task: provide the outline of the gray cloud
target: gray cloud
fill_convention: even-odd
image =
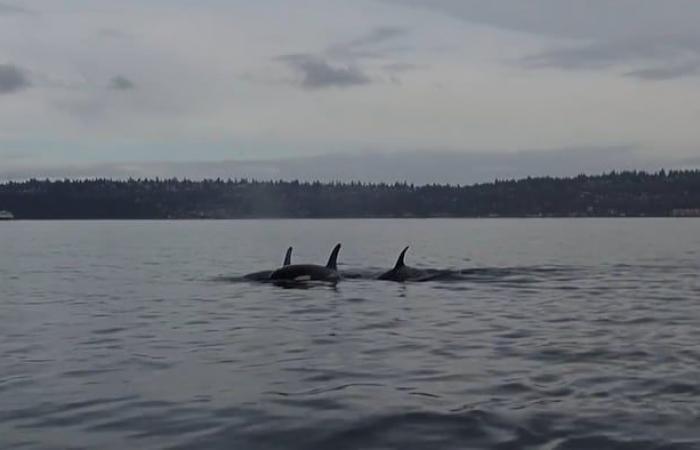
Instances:
[[[301,86],[309,90],[335,87],[348,87],[370,83],[371,79],[358,68],[348,65],[333,65],[323,58],[319,56],[307,54],[296,54],[292,55],[284,55],[277,58],[279,60],[284,62],[301,75]]]
[[[125,90],[130,90],[135,88],[135,84],[129,79],[121,75],[117,75],[110,79],[110,88],[116,90],[124,91]]]
[[[699,60],[683,64],[652,68],[642,69],[628,72],[624,75],[645,80],[665,80],[689,76],[695,76],[700,75],[700,60]]]
[[[641,68],[626,73],[627,76],[650,80],[661,80],[697,74],[700,63],[700,36],[678,35],[667,34],[658,36],[632,37],[602,42],[596,42],[581,46],[562,48],[550,50],[523,58],[520,63],[527,67],[554,67],[564,69],[596,69],[624,65],[637,65]]]
[[[526,57],[523,61],[534,66],[553,66],[565,68],[588,68],[607,67],[622,62],[645,60],[671,60],[682,57],[685,52],[695,54],[700,48],[699,43],[683,37],[673,37],[666,36],[657,38],[631,38],[623,40],[604,42],[598,42],[582,46],[567,48],[562,48],[546,51],[536,55]]]
[[[367,35],[353,40],[346,44],[348,46],[360,46],[371,45],[383,42],[405,34],[407,32],[403,28],[388,26],[382,26],[384,27],[379,27],[373,30]]]
[[[23,89],[29,87],[31,83],[25,71],[11,64],[0,64],[0,95],[12,93]]]
[[[421,65],[409,63],[390,63],[383,66],[383,69],[391,73],[396,73],[410,71],[420,69],[426,67]]]
[[[574,176],[582,173],[593,174],[625,169],[650,170],[698,167],[698,161],[651,158],[628,146],[544,150],[528,150],[511,153],[485,153],[425,152],[338,154],[260,161],[162,162],[113,163],[53,166],[41,167],[37,164],[26,163],[12,167],[6,164],[0,167],[0,180],[18,180],[30,178],[75,178],[98,177],[125,178],[132,177],[225,178],[239,178],[301,180],[383,182],[406,181],[418,184],[440,183],[467,184],[531,176]]]
[[[365,35],[347,42],[340,43],[332,45],[325,51],[325,54],[340,58],[354,59],[365,58],[381,58],[385,53],[379,47],[388,42],[407,33],[404,28],[385,26],[376,28]]]
[[[384,58],[386,50],[379,47],[383,44],[406,33],[402,28],[385,26],[376,28],[365,35],[349,41],[331,45],[321,52],[317,53],[302,53],[278,56],[276,60],[283,62],[302,76],[300,84],[303,88],[311,90],[335,87],[348,87],[368,84],[373,81],[361,64],[363,60],[370,59]],[[384,69],[395,79],[398,70]]]
[[[574,176],[580,173],[600,173],[615,169],[643,169],[652,170],[663,167],[660,161],[648,158],[631,146],[611,146],[605,147],[560,149],[554,150],[527,150],[505,153],[474,152],[466,153],[439,151],[422,151],[389,153],[385,152],[350,154],[338,154],[282,160],[267,163],[266,167],[276,169],[272,178],[313,180],[318,179],[326,181],[339,180],[347,181],[356,180],[365,182],[406,181],[418,184],[439,183],[466,184],[491,181],[496,178],[503,179],[548,175],[557,176]],[[668,168],[676,162],[670,160],[665,162]]]
[[[696,67],[700,62],[700,30],[696,25],[700,20],[700,2],[689,0],[669,0],[661,2],[657,0],[591,0],[584,2],[563,2],[559,0],[542,0],[485,2],[478,0],[383,0],[388,2],[435,10],[469,22],[553,38],[582,41],[577,45],[559,46],[522,59],[519,64],[525,67],[550,67],[570,70],[591,69],[604,69],[620,66],[636,66],[635,70],[628,71],[624,75],[647,80],[662,80],[700,74]]]
[[[33,14],[33,12],[25,8],[13,5],[2,3],[0,3],[0,15],[21,14]]]
[[[661,34],[671,31],[675,33],[696,35],[699,33],[697,23],[700,18],[700,2],[693,0],[592,0],[573,2],[566,2],[559,0],[504,0],[494,1],[472,0],[380,0],[384,2],[434,10],[465,21],[516,31],[559,38],[576,39],[614,40],[629,36],[645,36],[651,34]]]
[[[700,167],[700,157],[690,157],[686,158],[682,158],[681,163],[688,167]]]

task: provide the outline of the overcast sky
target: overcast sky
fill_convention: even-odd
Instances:
[[[375,179],[469,183],[503,176],[562,175],[626,168],[697,167],[700,160],[700,2],[695,0],[503,0],[495,1],[473,0],[119,0],[0,0],[0,179],[34,176],[228,176]]]

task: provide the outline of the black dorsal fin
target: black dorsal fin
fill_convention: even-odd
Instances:
[[[341,245],[339,242],[333,249],[330,256],[326,266],[329,269],[337,270],[337,259],[339,251],[340,251]]]
[[[396,262],[394,269],[398,269],[405,266],[404,260],[405,254],[409,248],[409,246],[406,246],[402,251],[399,256]]]
[[[291,246],[287,249],[283,264],[283,266],[287,266],[291,264],[292,247]]]

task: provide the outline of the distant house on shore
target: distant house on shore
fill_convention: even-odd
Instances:
[[[686,209],[676,209],[672,210],[672,216],[675,217],[700,217],[700,208],[688,208]]]
[[[14,215],[9,211],[4,210],[0,210],[0,220],[10,220],[14,219]]]

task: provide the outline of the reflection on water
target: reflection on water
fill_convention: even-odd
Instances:
[[[700,220],[447,220],[148,222],[14,222],[0,225],[0,448],[189,448],[312,449],[403,448],[591,449],[700,448],[700,281]],[[286,246],[294,245],[294,262],[322,263],[330,246],[339,240],[344,243],[339,260],[344,279],[335,286],[320,284],[292,290],[242,279],[244,274],[276,267]],[[412,245],[411,264],[437,274],[431,281],[404,284],[374,279],[393,265],[398,250]]]

